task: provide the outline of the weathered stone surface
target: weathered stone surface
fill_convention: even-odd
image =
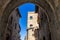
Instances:
[[[19,34],[20,30],[19,19],[20,16],[18,15],[20,15],[18,10],[16,8],[10,15],[8,19],[8,21],[5,32],[3,38],[5,38],[1,40],[20,40],[20,35]]]
[[[4,31],[7,24],[8,18],[10,14],[15,8],[24,3],[23,3],[32,2],[32,3],[38,4],[40,8],[41,7],[48,14],[49,20],[51,22],[49,24],[50,25],[51,37],[52,37],[52,40],[60,40],[59,36],[60,37],[60,33],[59,33],[60,32],[59,29],[60,29],[60,12],[59,11],[60,11],[60,7],[59,6],[60,4],[59,4],[60,3],[60,0],[0,0],[0,16],[3,16],[1,17],[1,21],[0,21],[0,31],[3,35]],[[59,8],[56,10],[56,8]],[[57,30],[58,27],[58,30]],[[3,36],[2,36],[3,39]],[[57,11],[57,10],[59,10]],[[2,40],[2,39],[1,39]]]

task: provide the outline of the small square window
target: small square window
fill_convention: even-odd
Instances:
[[[30,15],[30,19],[33,19],[32,15],[31,17]]]
[[[30,24],[30,28],[31,27],[34,25]]]

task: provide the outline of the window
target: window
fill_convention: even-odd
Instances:
[[[15,22],[15,30],[17,26],[17,25]]]
[[[12,23],[13,17],[11,17],[11,25]]]
[[[11,29],[9,28],[6,29],[10,32],[11,32]]]
[[[6,40],[9,40],[9,36],[10,35],[6,34]]]
[[[30,19],[33,19],[32,15],[31,17],[30,15]]]
[[[51,40],[51,31],[49,34],[49,40]]]
[[[45,36],[43,36],[43,40],[45,40]]]
[[[34,25],[30,24],[30,28],[31,27]]]

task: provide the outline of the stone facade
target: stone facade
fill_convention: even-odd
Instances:
[[[34,7],[36,8],[35,12],[38,13],[38,19],[39,29],[37,30],[35,30],[35,34],[37,37],[35,37],[39,40],[51,40],[51,34],[50,30],[49,25],[48,15],[43,11],[42,10],[40,7],[36,6]],[[39,36],[37,36],[37,35],[38,35]]]
[[[40,28],[39,27],[37,20],[38,20],[38,13],[32,12],[28,12],[27,23],[27,32],[28,32],[27,36],[27,40],[38,40],[38,38],[35,38],[39,36],[36,34],[35,35],[35,31]],[[36,35],[38,36],[35,36]]]
[[[4,39],[7,40],[20,40],[20,36],[19,33],[21,29],[20,30],[19,19],[21,17],[19,13],[18,9],[15,9],[10,15],[8,21],[6,30],[4,36],[5,34]]]
[[[6,25],[7,25],[9,17],[12,11],[16,9],[15,8],[24,3],[28,3],[29,2],[34,3],[38,5],[41,11],[39,12],[44,13],[48,16],[47,17],[49,22],[48,22],[51,35],[51,40],[60,40],[60,0],[0,0],[0,18],[1,16],[0,21],[0,40],[6,40],[4,38],[4,34],[7,27]],[[45,23],[47,24],[46,21]],[[44,23],[44,25],[45,25],[45,24]],[[39,34],[40,34],[40,33],[39,32]]]

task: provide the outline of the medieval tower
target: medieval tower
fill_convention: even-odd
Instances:
[[[38,13],[32,12],[28,12],[28,16],[27,23],[27,40],[32,40],[30,39],[35,40],[34,31],[39,28],[38,21],[37,23],[38,17]]]

